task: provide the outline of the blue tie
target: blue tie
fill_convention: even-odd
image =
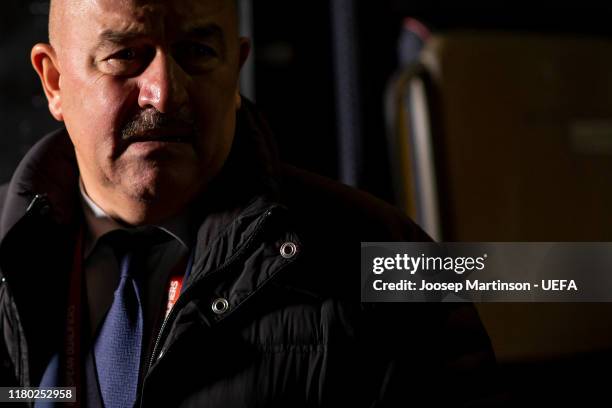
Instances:
[[[140,292],[137,282],[138,262],[135,262],[139,254],[131,250],[123,256],[121,263],[121,276],[119,284],[114,294],[114,300],[102,325],[94,344],[94,354],[101,394],[105,408],[128,408],[133,407],[137,397],[143,330],[143,315]]]

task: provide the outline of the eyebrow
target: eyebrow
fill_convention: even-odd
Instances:
[[[99,36],[99,41],[95,49],[100,49],[110,44],[123,44],[147,36],[143,31],[119,31],[108,29],[102,32]],[[223,30],[216,24],[213,23],[199,26],[195,26],[184,31],[183,36],[195,38],[218,40],[223,45],[224,35]]]
[[[204,25],[200,26],[196,26],[188,29],[183,34],[189,37],[204,38],[211,38],[219,40],[224,40],[224,35],[223,30],[216,24],[213,23]]]
[[[137,31],[115,31],[110,29],[103,31],[100,35],[100,44],[107,43],[107,42],[112,43],[123,43],[144,36],[145,34],[141,32]]]

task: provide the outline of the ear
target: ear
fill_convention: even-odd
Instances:
[[[239,37],[239,69],[242,69],[250,53],[251,49],[251,43],[248,37]],[[242,104],[242,97],[241,99],[239,85],[236,90],[235,101],[236,105],[236,109],[240,109]]]
[[[54,48],[49,44],[38,43],[34,46],[31,52],[31,62],[40,79],[46,96],[48,101],[48,105],[50,112],[55,119],[59,121],[63,121],[63,117],[61,105],[60,80],[61,73],[58,67],[56,54]]]
[[[242,68],[248,57],[250,53],[251,49],[251,42],[249,38],[245,37],[240,37],[239,40],[239,67]]]

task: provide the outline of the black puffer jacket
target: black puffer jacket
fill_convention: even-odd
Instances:
[[[360,304],[360,241],[428,240],[424,233],[395,209],[366,194],[277,162],[266,126],[247,101],[239,115],[236,141],[224,170],[202,201],[202,214],[193,269],[183,293],[160,334],[144,383],[140,403],[144,406],[183,407],[430,406],[441,400],[460,402],[483,393],[485,385],[478,382],[494,363],[489,341],[472,306],[458,308],[440,304]],[[3,277],[0,292],[0,385],[37,386],[50,355],[61,347],[70,267],[79,217],[77,169],[72,146],[64,130],[45,137],[27,154],[10,183],[0,191],[0,269]],[[215,314],[210,306],[219,297],[230,302],[226,313]],[[280,249],[284,243],[295,243],[297,254],[282,257]]]

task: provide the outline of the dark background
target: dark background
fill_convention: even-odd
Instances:
[[[402,21],[407,16],[417,17],[436,33],[456,29],[501,29],[513,32],[531,32],[612,38],[612,6],[602,6],[593,1],[573,1],[570,6],[545,7],[534,2],[499,2],[495,5],[484,6],[478,2],[459,2],[383,0],[355,0],[355,45],[357,58],[354,66],[358,90],[356,125],[360,130],[358,168],[357,186],[392,203],[393,197],[383,118],[383,94],[388,81],[397,68],[396,44]],[[256,102],[268,117],[285,160],[336,179],[341,179],[340,162],[346,155],[338,141],[338,101],[343,102],[347,97],[336,93],[333,54],[333,27],[329,1],[300,2],[270,0],[253,3],[255,88]],[[35,42],[47,40],[47,2],[3,0],[0,12],[0,182],[8,181],[16,165],[28,148],[47,132],[59,126],[49,115],[42,91],[29,61],[29,50]],[[523,406],[538,402],[544,405],[572,403],[582,406],[591,405],[606,397],[606,375],[596,377],[594,373],[600,370],[607,374],[612,359],[607,348],[584,352],[585,347],[577,347],[584,351],[579,353],[563,352],[507,358],[499,352],[504,387],[513,393]],[[605,318],[595,325],[571,326],[545,337],[532,340],[519,323],[504,345],[511,348],[513,342],[537,343],[541,350],[557,350],[556,339],[576,336],[576,344],[580,343],[579,337],[590,331],[591,336],[598,336],[594,329],[609,333],[611,324]],[[563,316],[576,310],[574,306],[534,305],[532,309],[514,305],[494,305],[485,311],[489,320],[499,316],[519,318],[534,311],[546,317],[547,313],[563,322]],[[581,312],[592,319],[602,312],[602,308],[586,305]],[[511,327],[518,321],[496,322]],[[494,340],[503,345],[504,338],[498,336]]]

